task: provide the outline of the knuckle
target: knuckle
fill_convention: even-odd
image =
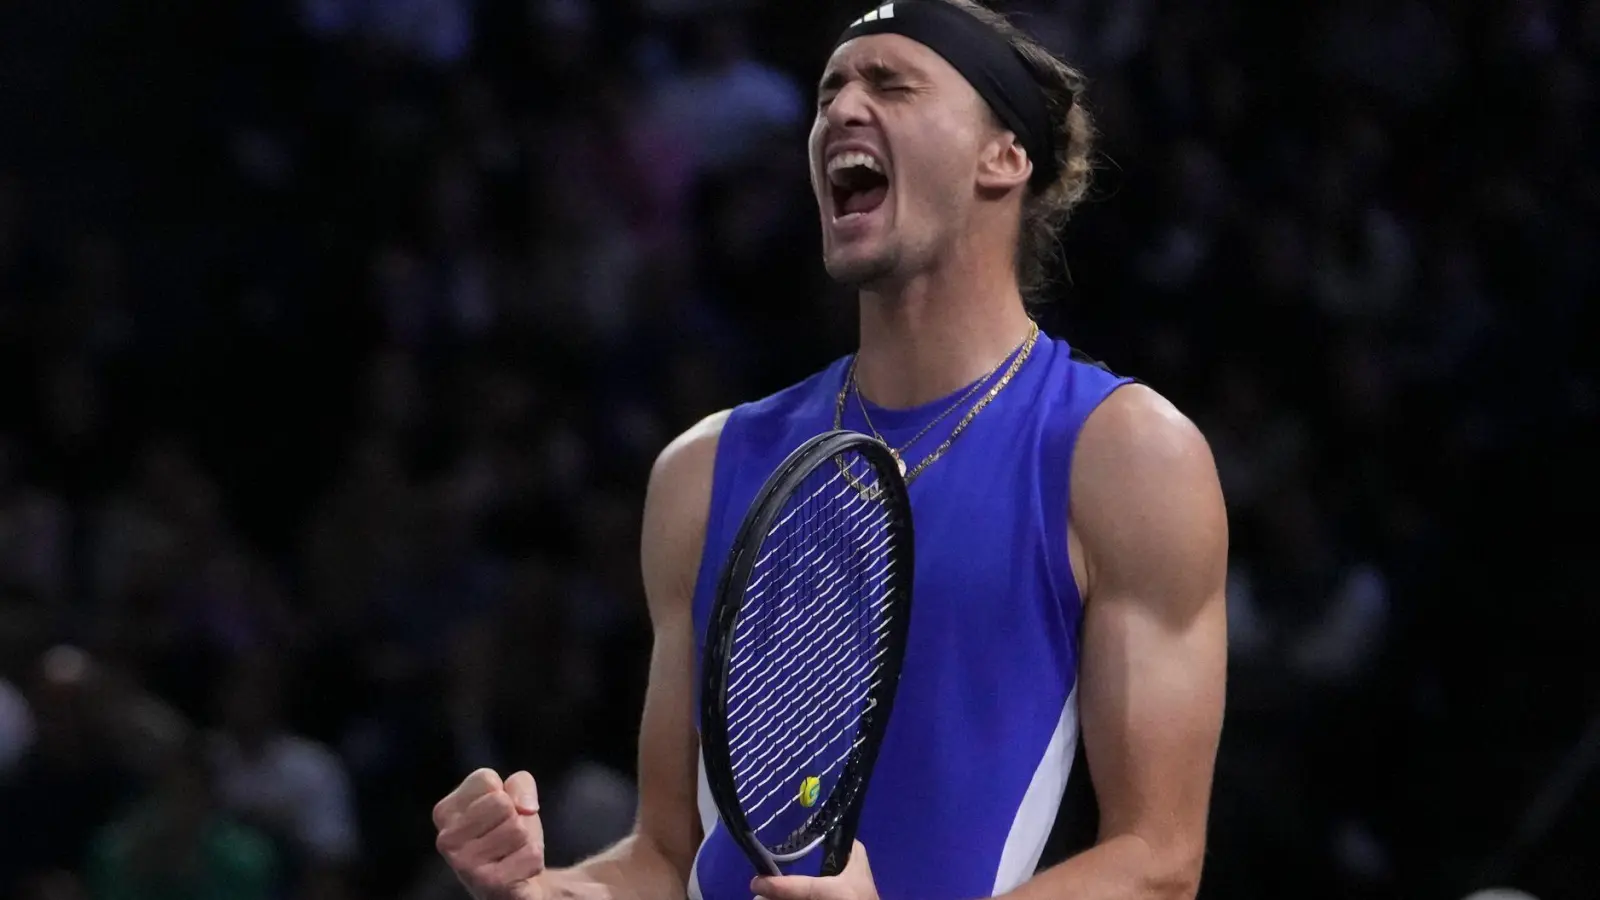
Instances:
[[[509,855],[494,868],[494,879],[500,883],[511,883],[538,876],[545,870],[543,855],[531,847],[524,846],[517,851]]]
[[[458,871],[457,876],[468,888],[470,893],[475,894],[491,889],[494,885],[484,875],[480,867],[473,867],[469,869]]]
[[[517,813],[514,802],[509,795],[502,792],[491,796],[489,802],[491,810],[495,813],[497,819],[507,819],[514,818]]]

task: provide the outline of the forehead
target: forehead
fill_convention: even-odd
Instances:
[[[856,76],[870,70],[886,68],[900,75],[921,78],[936,82],[957,81],[965,84],[964,78],[943,58],[925,45],[899,34],[873,34],[855,38],[838,46],[825,64],[821,78],[823,82],[839,76]]]

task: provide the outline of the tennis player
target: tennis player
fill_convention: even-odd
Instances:
[[[1059,224],[1087,189],[1091,133],[1078,74],[996,14],[967,0],[900,0],[871,10],[844,31],[823,70],[809,152],[827,272],[859,292],[860,351],[784,392],[704,420],[663,450],[645,501],[642,564],[655,637],[638,757],[641,800],[635,832],[606,853],[567,870],[545,869],[534,779],[479,770],[435,807],[439,849],[475,897],[538,900],[556,897],[853,900],[1192,898],[1197,891],[1224,699],[1226,516],[1212,457],[1196,427],[1154,391],[1082,359],[1066,342],[1039,334],[1024,305]],[[698,764],[696,666],[717,580],[733,536],[761,483],[805,439],[838,426],[881,436],[906,468],[916,527],[914,611],[898,698],[872,779],[850,865],[838,877],[759,877],[719,825]],[[1086,768],[1098,806],[1098,839],[1086,850],[1043,868],[1040,859],[1070,775]]]

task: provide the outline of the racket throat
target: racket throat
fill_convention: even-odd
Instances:
[[[810,841],[804,845],[792,851],[784,853],[774,853],[762,844],[761,840],[751,831],[750,838],[755,847],[762,847],[763,855],[769,863],[771,870],[768,874],[777,875],[783,874],[778,868],[779,863],[790,863],[805,857],[818,847],[826,839],[826,832],[817,835]]]

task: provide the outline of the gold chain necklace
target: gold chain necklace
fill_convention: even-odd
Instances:
[[[1014,357],[1004,373],[983,397],[967,411],[944,441],[919,463],[908,471],[899,451],[891,449],[907,485],[943,455],[977,415],[1006,387],[1030,356],[1039,335],[1039,328],[1034,324],[1019,348],[1013,351]],[[861,406],[864,420],[876,438],[883,440],[868,418],[854,376],[854,359],[837,397],[833,428],[843,428],[843,411],[848,396],[853,389]],[[997,365],[960,399],[926,426],[900,449],[908,449],[937,423],[951,413],[987,383],[999,366]]]
[[[891,454],[898,463],[902,476],[907,472],[903,455],[939,423],[977,394],[1026,341],[1026,337],[993,367],[973,383],[966,391],[941,413],[928,423],[915,435],[898,448],[890,447]],[[888,441],[876,428],[870,417],[855,377],[856,361],[853,357],[844,384],[854,394],[864,422],[874,437],[888,445]]]

